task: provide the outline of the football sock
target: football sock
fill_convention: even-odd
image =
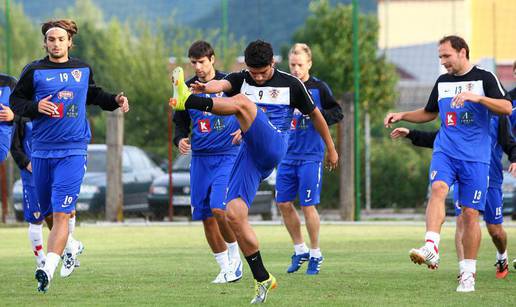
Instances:
[[[51,280],[58,265],[60,260],[60,255],[57,254],[52,252],[48,252],[47,257],[45,264],[44,269],[50,275],[49,277]]]
[[[440,242],[440,234],[435,232],[427,231],[425,235],[425,245],[427,248],[434,249],[435,252],[438,252],[438,246]]]
[[[303,243],[297,244],[294,245],[295,253],[297,255],[304,254],[309,252],[309,250],[304,241]]]
[[[211,111],[213,107],[213,102],[212,98],[205,97],[201,97],[196,95],[190,95],[187,99],[185,103],[185,109],[195,109],[197,110],[211,112]]]
[[[269,278],[269,274],[265,268],[262,261],[261,256],[259,250],[255,253],[245,257],[248,263],[253,275],[254,279],[258,281],[258,282],[262,282],[268,279]]]
[[[475,274],[476,272],[476,260],[474,259],[464,259],[464,273],[468,273]]]
[[[504,253],[500,254],[497,250],[497,256],[496,254],[497,260],[503,260],[508,258],[507,254],[507,250],[505,250]]]
[[[225,242],[228,248],[229,256],[230,259],[240,259],[239,247],[237,241],[230,243]]]
[[[322,256],[322,252],[321,254],[320,248],[316,248],[318,249],[310,249],[310,258],[321,258]]]
[[[35,224],[29,223],[28,233],[29,239],[31,243],[32,249],[36,258],[38,265],[42,264],[45,260],[45,254],[43,248],[42,224],[36,225],[38,224]]]
[[[229,265],[228,250],[225,251],[220,253],[215,253],[213,254],[222,271],[228,271],[229,269]]]

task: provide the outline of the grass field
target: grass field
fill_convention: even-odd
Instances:
[[[60,279],[58,271],[47,294],[37,293],[34,277],[35,263],[28,244],[26,228],[0,228],[0,306],[41,305],[59,306],[110,305],[223,306],[246,306],[253,295],[252,277],[246,263],[244,269],[244,278],[238,283],[226,285],[213,285],[209,282],[217,275],[218,268],[208,248],[200,225],[187,226],[129,227],[78,227],[75,234],[87,247],[81,258],[81,266],[67,279]],[[404,306],[408,305],[449,306],[516,306],[516,275],[511,275],[505,280],[495,280],[493,267],[495,250],[485,231],[477,269],[477,291],[473,293],[455,293],[457,266],[452,239],[454,228],[444,228],[440,249],[442,254],[441,267],[435,272],[409,262],[408,249],[421,245],[424,226],[401,226],[392,225],[322,225],[321,244],[325,259],[320,276],[308,276],[301,272],[290,274],[285,273],[293,249],[283,226],[255,226],[260,241],[262,254],[268,269],[278,278],[279,287],[271,292],[267,303],[272,306],[374,306],[385,305]],[[515,247],[516,228],[508,227],[509,247]]]

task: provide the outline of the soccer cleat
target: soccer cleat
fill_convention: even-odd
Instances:
[[[43,268],[45,264],[46,261],[44,260],[40,261],[36,261],[37,267],[36,266],[37,270],[39,268]]]
[[[427,268],[429,268],[434,270],[438,268],[439,264],[439,254],[436,248],[432,249],[431,249],[426,246],[424,246],[418,249],[411,249],[409,253],[410,259],[415,263],[420,265],[424,263],[429,267]]]
[[[275,289],[277,287],[277,283],[275,277],[271,274],[269,272],[269,278],[263,282],[259,282],[255,279],[255,297],[252,299],[251,304],[256,304],[265,303],[267,298],[268,293],[271,289]]]
[[[324,258],[322,256],[318,258],[312,257],[310,257],[307,270],[306,269],[306,274],[311,275],[316,275],[319,273],[321,264],[322,264]]]
[[[471,292],[475,291],[475,282],[476,274],[468,273],[463,272],[465,273],[461,273],[458,280],[459,284],[456,290],[458,292]]]
[[[38,292],[45,292],[48,290],[50,281],[51,278],[49,276],[51,275],[42,268],[38,268],[35,272],[35,278],[38,282],[38,289],[37,287]]]
[[[227,277],[227,272],[223,270],[221,270],[217,276],[211,283],[217,284],[221,284],[226,283],[228,282]]]
[[[496,277],[497,279],[501,279],[505,278],[508,274],[509,272],[508,268],[508,264],[507,259],[502,259],[504,260],[499,260],[495,263],[496,271]]]
[[[185,103],[188,98],[191,94],[187,86],[184,81],[184,73],[182,67],[176,67],[172,73],[173,97],[169,99],[169,104],[173,109],[178,110],[185,110]]]
[[[226,280],[229,282],[236,282],[240,280],[242,278],[243,274],[243,264],[241,260],[239,259],[235,259],[230,262],[231,271],[226,274]]]
[[[84,245],[79,241],[75,241],[71,247],[67,247],[62,257],[62,266],[60,272],[60,276],[64,278],[70,276],[73,272],[75,268],[80,266],[80,262],[76,257],[82,253],[84,249]]]
[[[291,265],[288,267],[287,272],[288,273],[293,273],[299,270],[299,269],[304,262],[309,260],[309,253],[305,253],[297,255],[294,253],[291,258]]]

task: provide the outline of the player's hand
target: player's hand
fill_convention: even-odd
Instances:
[[[390,134],[390,137],[393,139],[405,137],[409,134],[410,130],[408,128],[400,127],[399,128],[395,128]]]
[[[391,128],[392,126],[391,124],[399,121],[402,120],[402,113],[388,113],[384,119],[384,126],[387,128]]]
[[[38,102],[38,112],[49,116],[56,114],[60,114],[58,112],[58,107],[54,103],[50,101],[51,96],[53,95],[49,95]]]
[[[242,139],[242,133],[240,129],[239,129],[230,134],[232,136],[233,136],[232,140],[232,144],[240,144]]]
[[[453,108],[460,108],[464,106],[465,101],[469,101],[471,102],[478,103],[480,100],[481,96],[475,94],[471,92],[465,91],[467,92],[462,92],[457,95],[452,99],[451,106]]]
[[[330,171],[337,168],[338,164],[338,154],[334,147],[332,150],[328,150],[326,158],[326,166],[329,170]]]
[[[508,171],[513,177],[516,177],[516,163],[511,163],[509,166]]]
[[[115,100],[118,104],[120,108],[123,113],[127,113],[129,110],[129,105],[128,98],[123,94],[125,93],[121,92],[115,97]]]
[[[0,104],[0,121],[3,122],[9,122],[13,120],[14,118],[14,114],[10,108],[9,107],[2,104]]]
[[[30,172],[31,174],[32,172],[32,166],[30,161],[29,163],[26,167],[26,170]]]
[[[199,81],[196,81],[190,85],[190,91],[194,94],[204,93],[206,89],[206,84]]]
[[[190,152],[191,148],[190,140],[188,138],[184,138],[180,140],[178,144],[178,147],[181,154],[184,155],[188,154]]]

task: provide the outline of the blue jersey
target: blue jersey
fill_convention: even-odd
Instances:
[[[174,121],[176,125],[174,141],[177,146],[180,139],[189,137],[190,131],[191,124],[191,147],[193,156],[206,155],[216,155],[229,154],[236,155],[239,147],[232,143],[232,133],[240,129],[239,124],[235,116],[222,116],[198,110],[191,109],[186,111],[176,111],[174,115]],[[215,97],[220,97],[225,96],[224,93],[218,93],[216,94],[199,94],[200,96]],[[218,80],[222,79],[227,75],[217,71],[214,79]],[[196,76],[186,82],[188,86],[196,81],[200,81]]]
[[[107,110],[114,110],[119,107],[115,100],[115,95],[106,93],[94,84],[92,69],[85,63],[77,59],[71,58],[65,63],[53,63],[47,57],[29,64],[25,67],[10,100],[15,113],[32,119],[33,125],[32,156],[39,158],[58,158],[73,155],[86,155],[87,146],[91,137],[90,129],[86,116],[86,104],[96,104]],[[38,112],[38,102],[47,96],[51,96],[50,100],[57,106],[55,112],[50,116],[45,115]]]
[[[301,113],[297,108],[293,114],[293,118],[291,122],[289,140],[287,153],[284,160],[321,161],[324,159],[324,154],[325,148],[323,139],[316,130],[309,116]],[[325,116],[328,125],[338,122],[342,117],[341,108],[333,96],[331,91],[326,83],[314,77],[310,77],[304,84],[308,90],[316,106],[320,109],[323,115],[335,115],[333,116]]]
[[[425,109],[428,112],[439,112],[441,123],[441,127],[434,144],[434,152],[441,152],[452,158],[464,161],[480,162],[489,164],[491,157],[491,139],[489,134],[491,114],[488,108],[479,103],[465,102],[463,106],[452,106],[452,98],[465,90],[479,95],[497,99],[505,99],[510,100],[495,75],[487,71],[474,66],[468,73],[460,76],[445,74],[439,77],[433,89]]]
[[[11,145],[12,123],[8,122],[0,122],[0,163],[6,158],[8,152]],[[16,80],[12,77],[6,75],[0,74],[0,104],[8,107],[10,106],[9,99],[11,93],[14,89],[16,84]]]
[[[516,112],[514,112],[514,111],[516,108],[516,88],[515,88],[510,91],[509,90],[509,95],[512,101],[513,110],[513,112],[510,116],[510,121],[512,129],[512,134],[515,135],[516,135]]]
[[[231,92],[227,93],[230,97],[237,94],[243,94],[257,105],[267,116],[270,122],[278,129],[283,132],[287,132],[290,128],[292,118],[295,107],[303,114],[309,114],[314,110],[315,105],[306,88],[302,82],[297,78],[275,68],[272,77],[263,84],[259,85],[254,81],[248,71],[245,70],[227,75],[225,79],[229,81],[232,88]]]

